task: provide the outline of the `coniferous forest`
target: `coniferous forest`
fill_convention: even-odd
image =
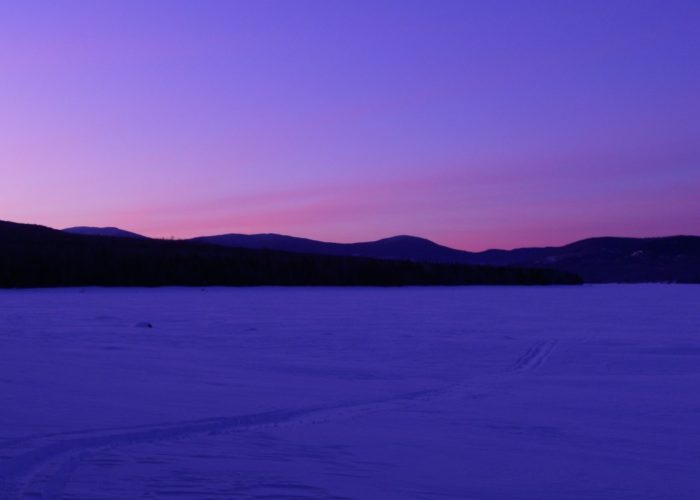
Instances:
[[[247,286],[268,285],[291,286],[391,286],[426,285],[541,285],[582,283],[578,276],[554,270],[395,261],[355,257],[298,254],[279,251],[229,248],[176,240],[134,239],[69,234],[42,226],[0,222],[0,287],[119,286]]]

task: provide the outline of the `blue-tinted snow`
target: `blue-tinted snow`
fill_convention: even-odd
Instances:
[[[387,289],[342,288],[141,289],[0,291],[0,498],[133,499],[209,498],[512,499],[700,499],[700,392],[700,287],[638,284],[634,286],[421,288]]]

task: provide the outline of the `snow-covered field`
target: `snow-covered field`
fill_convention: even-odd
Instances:
[[[0,499],[245,499],[249,498],[468,499],[700,499],[700,286],[639,285],[635,286],[408,288],[85,289],[0,291]]]

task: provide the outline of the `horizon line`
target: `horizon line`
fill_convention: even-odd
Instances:
[[[329,244],[346,245],[369,243],[403,237],[422,239],[443,247],[463,252],[478,253],[495,250],[509,251],[521,249],[538,248],[554,248],[567,246],[579,242],[594,239],[614,238],[619,239],[641,239],[645,240],[681,237],[700,237],[700,234],[682,233],[672,234],[637,236],[625,236],[608,234],[587,236],[571,240],[566,243],[557,244],[529,245],[525,244],[509,248],[495,247],[489,247],[482,250],[472,250],[441,243],[432,238],[415,234],[398,234],[371,239],[351,241],[333,241],[277,232],[262,232],[248,233],[231,231],[212,234],[201,234],[193,236],[152,236],[139,231],[125,228],[121,226],[108,225],[104,226],[76,225],[63,228],[58,228],[42,224],[14,222],[20,224],[34,224],[61,231],[78,228],[99,229],[115,229],[127,232],[150,239],[185,241],[201,238],[206,238],[231,235],[246,236],[279,236],[300,239]]]

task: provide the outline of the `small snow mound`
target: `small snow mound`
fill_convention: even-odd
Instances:
[[[153,328],[153,327],[152,323],[148,322],[140,322],[136,324],[135,323],[135,327],[142,328]]]

